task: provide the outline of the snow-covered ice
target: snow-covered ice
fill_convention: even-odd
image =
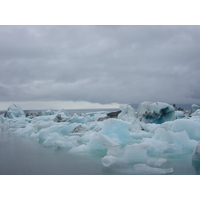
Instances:
[[[169,174],[174,172],[172,167],[165,168],[162,164],[167,162],[167,155],[179,155],[190,154],[191,160],[199,160],[200,148],[200,109],[195,110],[188,118],[182,111],[175,111],[174,107],[166,103],[157,102],[153,103],[148,102],[144,102],[139,105],[137,111],[129,105],[120,106],[121,113],[115,118],[107,118],[107,111],[84,113],[80,115],[76,114],[71,115],[64,109],[57,111],[43,111],[38,116],[26,117],[24,112],[18,105],[14,104],[9,107],[6,113],[0,116],[0,127],[1,131],[6,131],[11,132],[17,135],[29,137],[46,147],[66,148],[70,154],[88,153],[101,155],[102,166],[109,168],[118,165],[133,165],[132,169],[133,173],[139,172],[139,174],[143,172],[149,174]],[[106,118],[102,121],[98,121],[99,118]]]

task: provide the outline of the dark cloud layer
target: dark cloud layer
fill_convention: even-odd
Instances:
[[[200,26],[0,26],[0,101],[6,101],[49,100],[77,100],[104,103],[118,102],[119,103],[138,103],[145,100],[152,101],[162,101],[172,103],[200,103],[199,81],[200,73]]]

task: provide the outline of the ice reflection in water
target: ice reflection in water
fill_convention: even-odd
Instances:
[[[140,166],[138,163],[118,164],[114,164],[109,167],[103,167],[101,161],[102,156],[106,154],[103,152],[97,151],[93,153],[69,154],[66,150],[62,148],[50,147],[44,147],[40,144],[35,141],[31,141],[29,138],[16,136],[10,133],[1,133],[0,136],[0,175],[7,174],[5,175],[14,174],[12,175],[18,174],[22,175],[25,174],[29,175],[33,174],[38,175],[91,175],[89,174],[98,175],[109,175],[122,174],[127,175],[142,174],[195,174],[200,174],[200,162],[191,162],[191,155],[184,155],[175,157],[173,156],[166,158],[168,160],[162,164],[160,169],[152,168],[148,167],[144,164]],[[168,173],[167,169],[171,167],[173,168],[173,173]]]

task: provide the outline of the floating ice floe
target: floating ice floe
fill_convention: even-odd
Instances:
[[[164,168],[159,168],[151,167],[145,164],[137,164],[133,166],[133,169],[135,173],[140,174],[156,174],[158,175],[169,174],[173,172],[173,168],[163,169]]]
[[[102,164],[107,167],[115,163],[120,164],[124,163],[139,162],[145,162],[145,164],[148,158],[149,158],[147,154],[147,147],[141,144],[133,144],[131,145],[127,145],[123,148],[120,147],[122,146],[107,146],[107,154],[106,156],[102,158]]]
[[[110,167],[115,164],[134,164],[133,170],[139,173],[143,169],[146,173],[165,174],[174,172],[171,168],[165,169],[161,168],[161,164],[168,161],[162,157],[168,154],[190,154],[193,160],[198,160],[200,152],[199,142],[200,138],[200,109],[198,109],[189,117],[182,111],[175,111],[173,106],[165,103],[156,102],[158,103],[142,102],[138,108],[137,112],[129,105],[120,106],[120,111],[114,112],[109,116],[107,111],[85,113],[80,115],[75,114],[71,116],[66,110],[62,109],[58,111],[44,111],[41,116],[26,117],[23,111],[18,105],[14,104],[10,106],[5,114],[0,116],[0,127],[1,131],[9,131],[19,135],[24,135],[36,140],[45,147],[51,147],[66,148],[70,153],[74,153],[91,152],[89,153],[101,152],[103,166]],[[101,118],[105,120],[97,120]]]

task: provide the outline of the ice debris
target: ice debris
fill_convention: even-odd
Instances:
[[[133,168],[134,172],[136,172],[138,174],[156,174],[158,175],[169,174],[173,172],[173,168],[163,169],[164,168],[159,168],[151,167],[145,164],[136,164],[136,166],[135,164]]]
[[[138,108],[137,112],[129,105],[120,106],[120,111],[112,112],[101,111],[96,112],[84,113],[80,115],[76,114],[70,115],[66,110],[62,109],[58,111],[54,111],[50,110],[41,112],[40,115],[33,115],[30,117],[25,117],[25,113],[18,105],[14,104],[10,106],[5,114],[0,116],[0,131],[8,131],[22,136],[26,135],[45,146],[51,146],[61,148],[66,148],[70,153],[91,152],[91,153],[100,152],[98,155],[102,156],[102,163],[104,167],[109,167],[115,164],[134,164],[133,171],[140,173],[141,169],[147,172],[145,173],[165,174],[174,172],[172,168],[164,169],[160,166],[168,160],[160,157],[170,154],[190,154],[192,160],[198,160],[200,152],[200,109],[198,109],[189,117],[182,111],[175,111],[174,107],[168,104],[159,102],[154,103],[146,102],[142,102]],[[100,117],[105,119],[99,122]]]

